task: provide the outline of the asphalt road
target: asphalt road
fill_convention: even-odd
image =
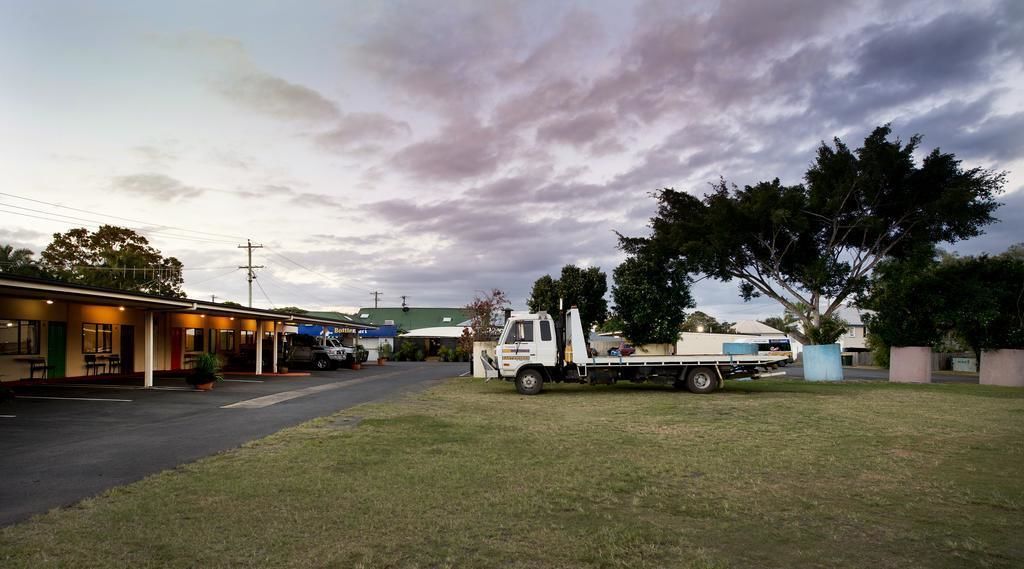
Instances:
[[[468,372],[468,364],[419,363],[391,363],[382,367],[371,365],[357,371],[347,370],[317,372],[305,377],[236,376],[219,383],[212,392],[190,391],[182,380],[158,380],[157,389],[146,390],[133,386],[49,386],[16,389],[17,399],[0,404],[0,525],[7,525],[59,506],[69,505],[118,485],[134,482],[148,475],[227,450],[282,429],[359,404],[426,388],[442,379]]]

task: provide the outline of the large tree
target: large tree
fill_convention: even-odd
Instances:
[[[10,245],[0,245],[0,273],[4,273],[25,276],[40,277],[45,276],[45,273],[34,258],[34,252],[26,248],[15,248]]]
[[[844,302],[863,289],[873,268],[884,258],[902,258],[928,244],[957,241],[980,234],[983,227],[993,221],[992,213],[998,205],[994,198],[1001,192],[1006,174],[976,168],[964,169],[954,155],[933,150],[918,164],[914,157],[921,139],[915,135],[906,143],[891,139],[889,126],[876,128],[855,151],[836,138],[832,145],[822,143],[802,185],[784,186],[777,179],[739,188],[720,181],[704,200],[669,188],[657,193],[659,206],[649,239],[674,252],[698,272],[720,281],[740,280],[740,295],[747,300],[763,295],[773,299],[799,318],[803,329],[792,333],[797,340],[807,344],[835,342],[843,326],[832,317]],[[635,245],[635,240],[626,239],[623,243]]]
[[[735,333],[734,323],[724,321],[720,322],[715,318],[701,311],[695,311],[688,316],[683,322],[680,328],[681,331],[688,332],[720,333],[724,334]]]
[[[1024,261],[1012,250],[997,256],[960,257],[946,254],[935,255],[927,251],[918,256],[900,260],[888,260],[879,264],[867,292],[859,301],[860,305],[874,312],[866,316],[866,323],[873,336],[883,346],[926,346],[938,344],[951,334],[980,355],[981,350],[1024,347]]]
[[[185,296],[181,288],[183,282],[182,263],[174,257],[165,257],[149,244],[148,240],[131,229],[103,224],[95,233],[82,227],[55,234],[52,241],[41,254],[42,262],[45,269],[58,279],[80,284],[177,297]]]
[[[664,343],[675,343],[678,339],[680,327],[686,317],[685,310],[695,305],[690,292],[690,274],[679,260],[667,260],[649,250],[633,250],[631,255],[613,271],[614,284],[612,291],[616,314],[621,324],[620,329],[629,340],[637,344]]]
[[[559,299],[562,298],[564,309],[575,305],[579,310],[584,329],[588,329],[594,324],[604,321],[608,312],[608,305],[605,296],[607,292],[607,275],[597,267],[581,268],[574,265],[565,265],[562,269],[559,279],[555,280],[550,275],[546,275],[535,281],[530,297],[526,303],[532,312],[545,311],[551,314],[558,314]]]

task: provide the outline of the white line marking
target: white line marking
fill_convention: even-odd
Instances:
[[[263,380],[255,380],[233,379],[225,379],[222,381],[229,382],[234,382],[255,383],[262,383],[265,381]]]
[[[0,415],[0,418],[16,418],[16,415]]]
[[[325,391],[342,388],[358,384],[377,379],[382,376],[378,375],[342,382],[338,382],[274,394],[243,401],[223,406],[220,408],[262,408],[293,399]]]
[[[468,372],[468,371],[464,373],[459,375],[458,377],[463,377],[467,376],[472,372]]]
[[[105,389],[138,390],[167,390],[190,391],[194,389],[186,387],[160,386],[147,387],[134,385],[112,385],[82,384],[45,384],[32,387],[60,387],[67,388],[71,387],[76,388]]]
[[[56,397],[40,396],[31,396],[17,395],[15,399],[30,399],[53,400],[91,401],[123,402],[132,402],[132,400],[124,399],[115,399],[93,398]]]

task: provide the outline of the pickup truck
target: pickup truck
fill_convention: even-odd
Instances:
[[[350,363],[355,357],[355,349],[344,345],[337,339],[332,337],[316,336],[301,334],[290,335],[290,347],[286,358],[287,364],[295,366],[308,366],[318,370],[335,369],[344,363]]]

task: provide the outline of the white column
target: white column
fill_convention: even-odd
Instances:
[[[256,321],[257,326],[256,335],[256,356],[255,375],[262,375],[263,340],[263,323],[260,319]]]
[[[154,315],[152,311],[147,311],[145,315],[144,364],[144,387],[153,387],[154,363]]]
[[[279,324],[276,322],[273,323],[274,328],[272,350],[272,373],[277,373],[278,369],[278,351],[279,331],[278,333]]]

